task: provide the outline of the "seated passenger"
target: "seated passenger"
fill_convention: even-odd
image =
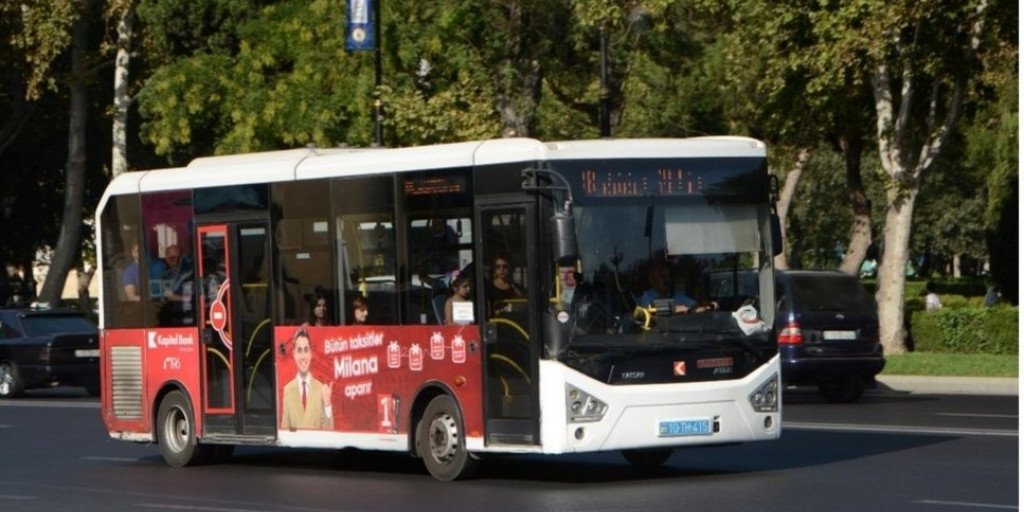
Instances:
[[[368,300],[360,294],[352,299],[350,306],[351,306],[353,318],[352,325],[366,325],[368,318]]]
[[[334,324],[330,319],[330,311],[328,299],[328,294],[321,290],[315,292],[311,305],[308,325],[313,326],[325,326]]]
[[[446,301],[444,309],[445,313],[445,325],[464,325],[472,322],[471,313],[470,308],[470,318],[459,318],[455,310],[455,303],[472,303],[471,297],[472,289],[471,279],[467,276],[460,276],[452,283],[452,294]]]

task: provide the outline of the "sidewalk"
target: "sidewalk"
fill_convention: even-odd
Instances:
[[[919,394],[959,394],[1019,396],[1019,380],[1015,378],[948,377],[889,375],[877,375],[878,387],[873,391]]]

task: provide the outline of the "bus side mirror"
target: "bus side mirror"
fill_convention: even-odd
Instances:
[[[773,256],[777,256],[783,253],[783,238],[780,218],[777,213],[772,213],[770,217],[770,226],[772,242],[772,252]]]
[[[578,248],[575,230],[575,224],[573,216],[568,210],[564,212],[555,213],[550,220],[553,254],[556,261],[560,261],[564,259],[576,259],[578,256]]]

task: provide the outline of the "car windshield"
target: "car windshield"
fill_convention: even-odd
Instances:
[[[795,275],[790,277],[792,282],[793,303],[804,311],[835,311],[865,313],[871,313],[876,310],[872,299],[858,279],[846,276],[834,275],[803,276]]]
[[[22,319],[22,324],[24,328],[26,336],[43,336],[67,333],[71,333],[94,332],[97,328],[84,317],[79,315],[41,315],[39,316],[27,316]]]

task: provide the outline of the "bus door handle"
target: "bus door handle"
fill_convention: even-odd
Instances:
[[[486,323],[484,330],[484,343],[487,345],[492,345],[497,343],[497,328],[496,324],[492,323]]]
[[[208,346],[212,346],[215,342],[216,332],[212,326],[207,326],[203,329],[202,340],[203,344]]]

